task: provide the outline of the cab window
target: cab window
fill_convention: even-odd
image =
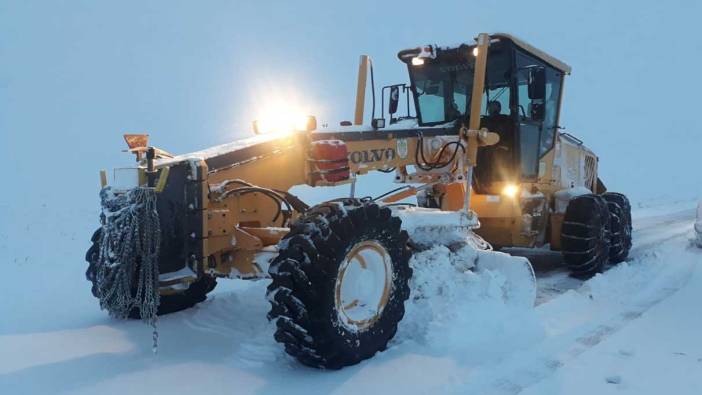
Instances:
[[[516,64],[517,68],[516,74],[517,90],[517,108],[519,123],[519,151],[521,171],[522,178],[528,180],[535,179],[538,175],[538,164],[541,132],[540,107],[543,104],[538,100],[529,98],[529,76],[532,68],[545,67],[542,62],[517,50]]]
[[[552,148],[557,128],[558,116],[558,106],[561,92],[562,74],[550,66],[530,55],[517,51],[516,63],[517,67],[516,77],[517,81],[517,108],[520,126],[519,131],[520,159],[523,179],[535,179],[538,175],[538,163],[540,158]],[[543,99],[533,99],[529,97],[529,73],[534,68],[544,68],[546,81],[545,95]]]
[[[551,67],[546,67],[546,84],[544,110],[543,130],[541,134],[539,156],[542,156],[546,153],[553,147],[555,135],[558,127],[559,109],[560,98],[563,73]]]

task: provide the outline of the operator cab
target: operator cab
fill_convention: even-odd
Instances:
[[[504,183],[512,182],[536,182],[539,176],[539,160],[553,148],[558,124],[561,94],[564,75],[570,73],[570,67],[554,58],[509,35],[497,34],[491,36],[486,69],[485,88],[481,98],[481,126],[500,135],[499,144],[480,148],[474,175],[474,188],[479,193],[497,194]],[[419,126],[434,126],[449,123],[467,126],[469,122],[476,46],[464,44],[458,47],[450,48],[427,46],[398,52],[398,57],[408,65],[411,87]]]

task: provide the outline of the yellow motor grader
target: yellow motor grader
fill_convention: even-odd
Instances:
[[[386,347],[403,316],[412,272],[409,262],[414,251],[447,240],[426,238],[418,229],[452,227],[468,230],[462,237],[475,249],[548,246],[562,251],[564,264],[576,275],[590,275],[601,270],[606,263],[624,261],[631,245],[630,205],[623,194],[607,193],[597,174],[598,158],[575,137],[558,131],[564,78],[571,70],[568,65],[508,34],[481,34],[472,42],[451,48],[430,45],[399,51],[398,58],[408,67],[409,83],[382,87],[382,117],[362,126],[368,59],[361,56],[354,124],[317,128],[314,116],[283,122],[254,121],[254,137],[177,157],[149,145],[147,135],[124,135],[139,166],[102,173],[102,226],[96,231],[86,257],[89,264],[87,276],[102,307],[118,317],[148,317],[181,310],[204,300],[219,278],[271,279],[267,294],[272,307],[268,317],[276,322],[275,339],[305,365],[335,369],[365,360]],[[377,197],[355,197],[356,180],[373,170],[392,174],[399,187]],[[311,207],[289,192],[293,186],[336,186],[349,183],[349,194]],[[397,115],[401,93],[407,94],[407,116]],[[383,113],[387,91],[388,117]],[[530,265],[524,269],[534,280]]]

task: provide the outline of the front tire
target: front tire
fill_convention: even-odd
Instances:
[[[586,194],[571,199],[566,210],[561,231],[561,243],[564,262],[571,271],[572,275],[580,277],[588,277],[601,272],[610,255],[610,214],[606,202],[600,195]]]
[[[292,226],[290,233],[281,241],[279,254],[273,261],[269,270],[272,280],[266,295],[272,306],[268,317],[276,321],[275,339],[284,345],[285,351],[306,365],[319,368],[337,369],[360,362],[385,349],[397,330],[397,325],[404,315],[404,303],[410,293],[408,283],[412,273],[409,264],[410,254],[407,232],[401,230],[401,219],[392,216],[391,209],[372,203],[348,199],[342,202],[325,203],[312,208]]]
[[[181,292],[165,295],[161,295],[159,305],[157,309],[157,315],[163,315],[181,311],[194,306],[196,304],[206,300],[207,294],[215,288],[217,283],[216,279],[205,275],[189,285],[187,289]],[[92,284],[91,293],[97,298],[99,298],[97,280],[97,266],[99,263],[99,257],[101,233],[101,228],[96,230],[91,238],[92,246],[87,250],[85,258],[88,263],[88,268],[86,272],[86,277]],[[135,319],[140,319],[140,310],[136,307],[129,311],[128,318]]]

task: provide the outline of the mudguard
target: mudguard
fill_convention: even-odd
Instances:
[[[157,194],[157,208],[162,235],[158,261],[160,274],[175,272],[189,266],[194,272],[199,272],[203,269],[198,267],[198,262],[204,262],[204,241],[207,235],[203,233],[205,228],[204,217],[206,208],[207,188],[207,167],[202,160],[187,160],[182,162],[169,165],[169,170],[165,186],[161,192]]]

